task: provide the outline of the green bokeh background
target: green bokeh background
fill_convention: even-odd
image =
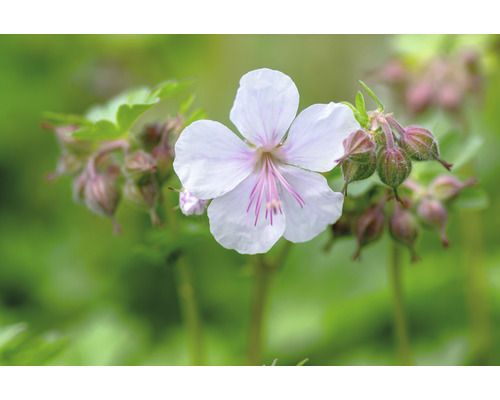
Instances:
[[[230,126],[229,113],[241,75],[253,69],[266,67],[283,71],[295,81],[301,95],[300,110],[314,103],[346,100],[352,102],[359,87],[357,81],[396,54],[398,36],[239,35],[235,36],[200,35],[102,36],[94,35],[18,36],[0,35],[0,310],[0,363],[28,365],[189,365],[190,359],[175,287],[175,272],[160,256],[164,229],[151,229],[149,217],[122,203],[117,213],[124,233],[114,238],[110,221],[100,218],[72,201],[69,178],[47,183],[43,177],[54,168],[59,151],[54,135],[40,128],[42,111],[82,113],[90,106],[135,85],[154,85],[167,79],[194,79],[190,90],[196,94],[195,106],[207,109],[208,117]],[[294,246],[284,266],[274,278],[269,306],[264,363],[269,365],[277,357],[279,365],[294,365],[308,356],[308,365],[392,365],[398,362],[393,338],[391,298],[387,268],[389,241],[386,234],[381,241],[365,250],[361,263],[349,259],[355,248],[354,240],[341,241],[328,254],[322,251],[330,233],[325,232],[312,241]],[[487,271],[486,295],[493,336],[488,362],[500,365],[500,251],[498,246],[500,149],[500,74],[496,47],[489,47],[485,102],[474,112],[484,125],[485,144],[476,160],[476,171],[489,197],[489,206],[479,211],[481,230],[462,233],[458,213],[452,213],[448,231],[452,245],[445,252],[433,232],[425,231],[417,248],[423,262],[410,266],[405,252],[405,294],[410,336],[417,365],[459,365],[475,363],[471,355],[471,333],[464,286],[466,278],[461,250],[470,237],[480,237],[482,259]],[[194,235],[191,256],[203,321],[209,365],[244,365],[253,275],[247,257],[222,248],[208,233],[208,228]],[[425,45],[426,36],[412,39]]]

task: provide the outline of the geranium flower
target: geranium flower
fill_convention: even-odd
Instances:
[[[207,120],[196,121],[184,129],[175,145],[174,169],[184,187],[188,188],[198,199],[212,199],[207,211],[210,222],[210,231],[222,246],[246,254],[265,253],[282,237],[293,242],[305,242],[315,237],[340,217],[344,196],[331,190],[323,176],[311,171],[324,172],[331,170],[344,152],[342,142],[348,135],[360,128],[348,106],[334,103],[312,105],[300,113],[294,121],[299,106],[299,93],[294,83],[286,74],[268,69],[259,69],[248,73],[243,76],[229,117],[245,140],[241,139],[229,129],[218,122]]]

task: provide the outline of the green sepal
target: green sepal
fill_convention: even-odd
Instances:
[[[384,111],[384,107],[382,103],[374,93],[364,82],[360,80],[359,82],[361,85],[370,96],[371,97],[375,100],[378,105],[380,109],[379,111],[382,112]]]

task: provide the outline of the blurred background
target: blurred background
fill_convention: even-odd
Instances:
[[[124,233],[113,237],[111,223],[73,202],[69,178],[47,182],[44,176],[55,168],[59,150],[55,136],[40,127],[43,111],[82,114],[90,105],[104,101],[130,87],[144,85],[153,86],[168,79],[192,79],[195,106],[204,108],[209,118],[231,126],[229,115],[240,77],[250,70],[266,67],[282,71],[293,79],[301,96],[300,110],[314,103],[353,101],[361,79],[375,89],[389,111],[394,111],[405,124],[444,124],[452,130],[457,120],[482,139],[482,147],[461,176],[477,176],[487,197],[465,209],[451,210],[448,230],[451,246],[444,251],[435,232],[424,230],[416,249],[423,261],[410,265],[408,253],[404,253],[404,291],[408,328],[415,363],[421,365],[500,364],[500,250],[499,246],[500,208],[499,196],[500,106],[500,38],[493,36],[456,36],[314,35],[145,35],[141,36],[57,35],[0,35],[0,279],[0,365],[190,365],[190,356],[176,289],[176,275],[165,256],[168,226],[153,229],[147,215],[121,203],[117,215]],[[389,240],[386,233],[380,241],[364,249],[361,262],[350,260],[356,245],[352,238],[336,242],[329,253],[323,250],[331,234],[328,230],[310,242],[294,245],[284,265],[272,280],[262,360],[263,364],[294,365],[308,357],[307,365],[397,365],[388,270]],[[190,256],[203,325],[206,361],[210,365],[244,365],[253,277],[248,258],[220,247],[203,225],[193,235]],[[415,64],[443,53],[453,53],[464,48],[477,53],[482,90],[457,113],[435,108],[423,116],[404,113],[396,78],[382,77],[376,71],[402,55]],[[469,147],[465,138],[462,146],[441,154],[450,163]],[[463,224],[464,214],[475,214],[474,223]],[[471,278],[469,264],[480,274]]]

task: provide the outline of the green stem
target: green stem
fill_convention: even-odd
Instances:
[[[410,344],[407,329],[404,306],[403,297],[402,271],[400,246],[391,240],[391,250],[389,267],[390,271],[391,288],[393,299],[393,311],[395,327],[395,332],[398,355],[400,365],[413,365]]]
[[[475,365],[491,365],[493,341],[491,330],[491,326],[487,295],[488,293],[487,270],[483,258],[482,236],[481,223],[478,212],[464,210],[461,214],[463,253],[463,260],[465,272],[465,289],[467,308],[470,324],[471,344],[472,346],[470,364]]]
[[[267,311],[267,305],[272,277],[276,270],[282,267],[285,261],[291,246],[291,242],[286,241],[275,259],[269,261],[265,259],[263,255],[256,255],[251,257],[254,270],[254,285],[252,301],[248,339],[247,365],[261,365],[261,358],[263,339],[265,336],[265,315]]]
[[[191,365],[205,365],[205,354],[202,324],[196,295],[193,272],[187,256],[181,248],[180,253],[175,260],[177,281],[177,289],[181,312],[182,316],[189,339],[189,345]],[[167,193],[164,197],[167,225],[173,238],[177,238],[180,233],[179,223],[176,212],[173,208],[171,193]]]
[[[203,343],[203,336],[201,319],[199,313],[197,300],[195,294],[193,275],[186,254],[180,254],[176,261],[178,281],[178,296],[184,321],[189,335],[191,363],[193,365],[205,365],[205,353]]]

